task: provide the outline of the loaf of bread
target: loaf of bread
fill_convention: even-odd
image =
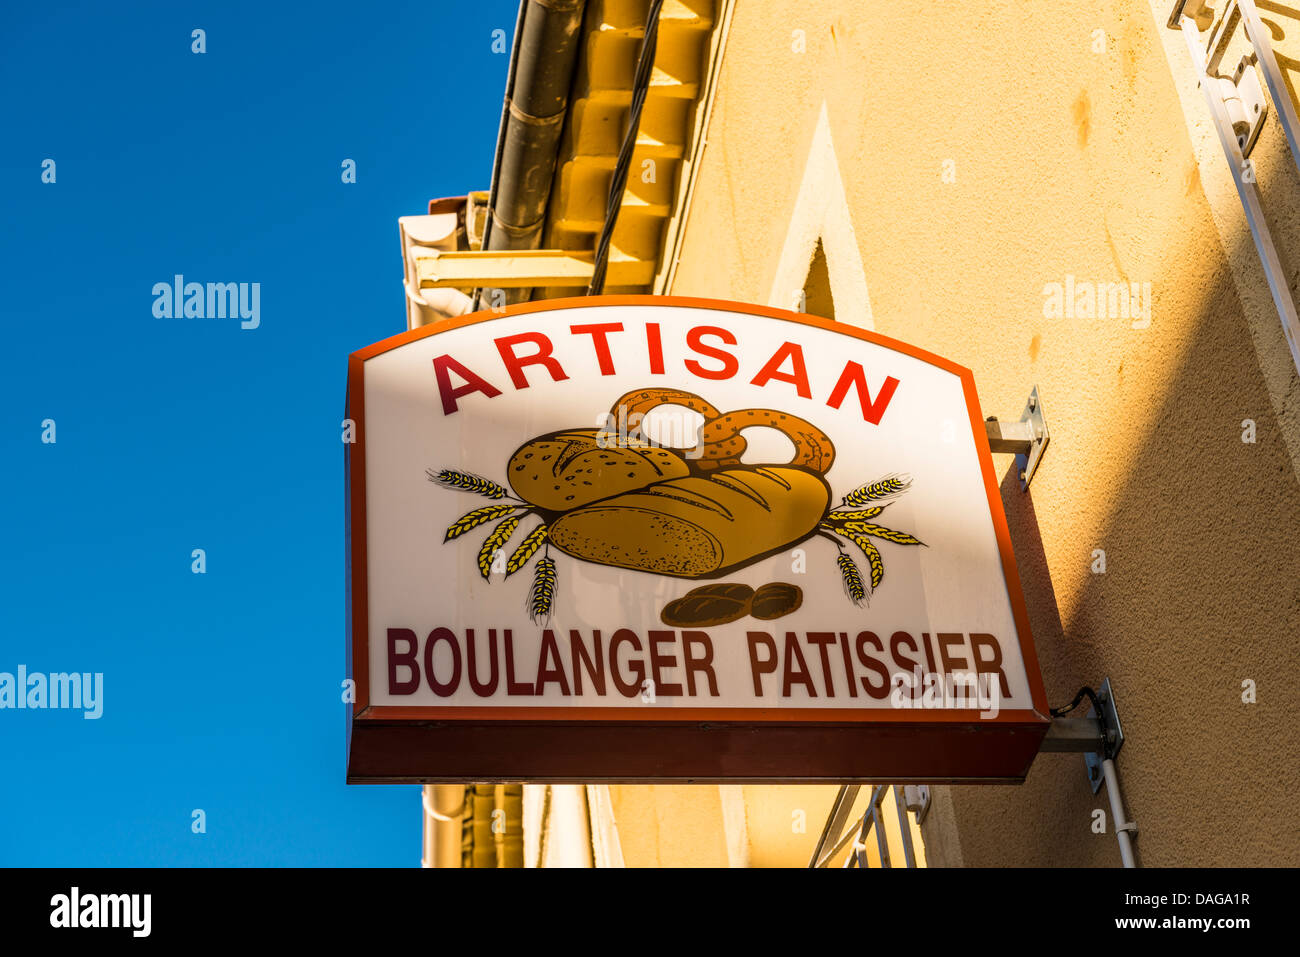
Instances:
[[[749,614],[754,589],[747,584],[730,582],[718,582],[695,587],[683,596],[669,602],[661,611],[660,620],[665,624],[675,628],[692,628],[711,627],[735,621]]]
[[[508,465],[508,479],[515,492],[526,501],[543,509],[560,512],[636,489],[642,489],[659,481],[687,476],[691,470],[684,458],[674,450],[655,447],[646,441],[625,439],[616,445],[617,436],[607,433],[602,449],[597,429],[574,429],[544,435],[525,444],[512,455]]]
[[[723,574],[804,538],[818,526],[829,502],[830,490],[821,474],[810,469],[786,467],[742,467],[719,470],[705,477],[690,476],[670,479],[568,512],[550,524],[550,541],[561,551],[587,561],[686,578],[710,577]]]

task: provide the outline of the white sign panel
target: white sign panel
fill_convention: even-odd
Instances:
[[[388,340],[353,356],[349,399],[358,439],[350,451],[354,671],[360,683],[357,717],[646,721],[680,720],[870,722],[1017,721],[1045,727],[1042,692],[971,375],[966,370],[900,343],[825,320],[736,304],[643,297],[604,297],[471,316]]]

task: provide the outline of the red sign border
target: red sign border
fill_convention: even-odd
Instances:
[[[459,725],[467,728],[500,723],[502,730],[528,725],[559,730],[586,726],[603,728],[654,725],[665,729],[708,724],[714,727],[781,726],[797,725],[892,729],[920,726],[950,725],[1026,732],[1034,753],[1051,720],[1038,661],[972,372],[935,354],[878,333],[815,316],[746,303],[680,296],[610,295],[532,302],[455,317],[393,336],[352,353],[349,357],[346,416],[355,424],[355,442],[345,444],[348,580],[348,671],[356,686],[348,730],[349,780],[384,781],[424,780],[423,775],[353,775],[354,728],[396,727],[414,722],[433,722],[445,731]],[[970,709],[747,709],[726,708],[616,709],[590,707],[484,707],[480,708],[370,705],[369,700],[369,660],[364,409],[364,365],[368,359],[430,336],[476,324],[522,315],[597,306],[664,306],[753,315],[806,325],[857,338],[922,361],[958,376],[961,380],[1030,691],[1032,709],[1003,710],[994,718],[980,720],[978,711]],[[622,780],[656,780],[654,775],[616,776]],[[759,780],[728,774],[718,780]],[[986,780],[1008,780],[1002,773]],[[457,776],[437,776],[436,780],[454,780]],[[548,780],[544,774],[529,779]],[[481,775],[463,779],[486,780]]]

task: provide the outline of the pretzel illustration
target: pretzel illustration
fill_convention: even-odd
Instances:
[[[699,432],[700,453],[694,464],[704,471],[741,466],[740,459],[747,447],[747,441],[740,433],[745,428],[766,427],[782,432],[794,444],[795,456],[787,465],[806,467],[823,474],[831,468],[835,454],[833,443],[825,433],[802,418],[772,409],[746,409],[723,413],[701,396],[681,390],[661,388],[630,391],[614,403],[610,414],[618,422],[630,422],[637,416],[635,429],[629,429],[629,437],[639,440],[649,441],[640,428],[640,424],[648,413],[662,405],[682,406],[702,415],[706,419]]]

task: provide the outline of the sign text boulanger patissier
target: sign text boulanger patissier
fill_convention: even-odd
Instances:
[[[357,432],[349,451],[353,674],[358,683],[349,774],[356,780],[543,778],[825,779],[904,775],[910,779],[1012,779],[1022,776],[1046,726],[1043,692],[970,372],[917,349],[830,321],[732,303],[645,297],[603,297],[478,314],[396,337],[353,355],[348,410]],[[499,738],[520,768],[499,766],[480,752]],[[397,758],[392,741],[365,753],[382,729],[408,753]],[[788,771],[772,759],[789,750]]]

